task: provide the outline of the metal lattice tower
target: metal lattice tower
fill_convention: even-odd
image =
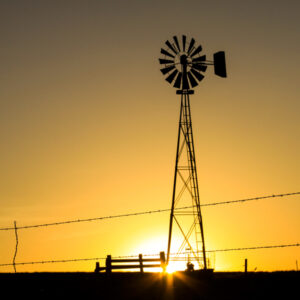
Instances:
[[[177,89],[177,93],[181,98],[180,114],[177,145],[175,169],[170,219],[168,243],[167,256],[167,264],[169,263],[171,250],[172,233],[176,228],[182,238],[181,242],[175,253],[177,257],[181,257],[188,250],[190,255],[200,268],[207,269],[207,264],[203,226],[203,221],[201,213],[197,173],[191,116],[190,95],[195,93],[190,89],[196,86],[205,77],[202,73],[206,71],[208,65],[214,65],[215,74],[222,77],[226,77],[225,57],[225,53],[221,51],[214,54],[214,61],[206,61],[206,55],[200,55],[202,48],[201,46],[195,47],[195,40],[192,38],[188,44],[187,39],[183,34],[181,44],[176,36],[173,37],[173,44],[166,40],[167,50],[161,49],[164,58],[159,59],[160,64],[165,65],[160,71],[167,76],[165,79]]]

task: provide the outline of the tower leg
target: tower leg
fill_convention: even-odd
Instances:
[[[180,141],[181,133],[180,135],[182,119],[183,105],[183,95],[181,95],[181,100],[180,115],[179,120],[178,137],[177,144],[176,157],[175,166],[174,181],[173,186],[172,201],[170,217],[169,232],[168,240],[167,259],[166,263],[167,263],[168,266],[170,255],[171,244],[172,232],[173,223],[174,211],[174,206],[175,202],[176,188],[177,177],[178,169],[177,171],[178,166],[179,154]]]

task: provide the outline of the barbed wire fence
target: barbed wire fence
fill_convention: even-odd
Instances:
[[[93,258],[78,258],[74,259],[56,260],[35,261],[27,262],[10,263],[4,264],[0,264],[0,267],[8,266],[25,265],[43,264],[56,263],[82,262],[83,261],[95,261],[104,260],[107,258],[105,257],[97,257]],[[300,243],[296,243],[294,244],[287,244],[275,245],[257,246],[253,247],[235,248],[218,249],[212,250],[206,250],[206,252],[214,253],[218,252],[241,251],[252,250],[269,249],[280,248],[295,247],[299,247]],[[134,255],[114,256],[113,257],[114,259],[129,258],[138,257],[138,254]],[[144,254],[142,255],[146,257],[159,256],[159,253],[154,253],[152,254]],[[189,254],[189,252],[183,252],[180,254],[184,255]],[[173,256],[177,254],[176,253],[172,253],[169,255]],[[171,260],[172,262],[172,257]]]
[[[0,268],[1,267],[13,266],[15,273],[17,272],[16,267],[18,265],[31,265],[38,264],[61,263],[77,262],[88,261],[103,260],[107,258],[102,257],[86,258],[81,258],[58,260],[30,261],[32,262],[20,262],[16,263],[16,258],[18,250],[19,241],[18,236],[18,230],[37,228],[43,227],[63,225],[75,223],[88,222],[99,221],[109,219],[122,218],[136,216],[159,213],[167,212],[171,210],[170,208],[167,209],[161,209],[138,212],[123,214],[106,216],[83,219],[69,220],[64,221],[31,225],[21,226],[17,227],[17,223],[18,222],[14,221],[14,227],[4,227],[0,228],[0,231],[7,231],[14,230],[15,234],[16,242],[15,251],[12,263],[4,263],[0,264]],[[300,195],[300,192],[293,192],[295,193],[276,194],[236,200],[209,203],[202,204],[199,206],[203,207],[244,203],[251,201],[256,201],[264,199]],[[295,247],[299,247],[300,243],[293,243],[295,244],[290,244],[270,245],[247,247],[219,249],[211,250],[206,250],[206,252],[210,252],[214,253],[218,252],[241,251],[249,250],[268,249],[280,248]],[[113,258],[126,258],[135,257],[139,255],[127,255],[125,256],[117,256]],[[182,210],[192,208],[195,206],[186,206],[182,207],[176,208],[176,210]],[[155,254],[146,254],[143,256],[155,256],[160,254]],[[171,257],[175,255],[174,253],[171,253]]]

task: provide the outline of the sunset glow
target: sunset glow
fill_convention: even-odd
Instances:
[[[137,0],[75,1],[0,1],[0,76],[0,229],[0,264],[12,264],[15,253],[15,262],[49,262],[17,265],[17,272],[93,272],[97,261],[104,267],[106,257],[157,255],[162,251],[167,252],[178,128],[180,100],[175,88],[166,81],[160,70],[161,47],[166,47],[165,41],[177,34],[195,38],[210,61],[214,53],[221,50],[226,52],[228,78],[215,77],[213,66],[209,66],[202,81],[190,97],[197,172],[201,205],[269,195],[299,192],[300,182],[300,103],[299,99],[300,41],[300,1],[197,1],[143,1]],[[237,248],[300,243],[300,196],[295,195],[251,201],[201,207],[205,240],[211,267],[217,271],[243,271],[246,258],[250,271],[295,270],[300,260],[300,247],[226,251]],[[182,243],[182,234],[174,227],[170,252],[175,253]],[[170,262],[167,273],[186,269],[186,262]],[[14,272],[13,265],[0,267],[0,272]],[[45,226],[15,229],[14,220],[18,227],[41,224]],[[182,229],[188,233],[188,225]],[[82,219],[90,221],[75,222]]]

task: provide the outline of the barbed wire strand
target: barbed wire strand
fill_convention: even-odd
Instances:
[[[35,225],[21,226],[17,229],[25,229],[42,227],[59,225],[75,223],[96,221],[108,219],[127,217],[134,216],[166,212],[172,210],[169,208],[167,209],[162,209],[154,210],[139,212],[124,214],[114,215],[108,216],[98,217],[83,219],[71,220],[58,222],[39,224]],[[199,206],[204,207],[209,206],[224,205],[236,203],[241,203],[250,201],[254,201],[263,199],[280,197],[298,195],[300,194],[300,192],[296,192],[294,193],[278,194],[274,195],[262,196],[259,197],[228,201],[218,202],[202,204]],[[186,206],[182,207],[176,208],[176,210],[180,210],[192,208],[195,206]],[[4,228],[0,228],[1,231],[6,230],[14,230],[14,227],[8,227]]]
[[[56,263],[79,262],[80,261],[82,261],[103,260],[107,258],[100,258],[96,257],[98,258],[85,258],[73,259],[55,260],[36,261],[30,262],[19,262],[15,264],[17,265],[21,265],[38,264]],[[0,267],[7,266],[11,266],[14,264],[9,263],[7,264],[0,264]]]
[[[295,247],[299,247],[300,243],[294,243],[296,244],[291,244],[271,245],[263,246],[247,247],[219,249],[213,250],[208,250],[205,252],[224,252],[235,251],[254,250],[265,249],[280,248]],[[72,262],[87,261],[100,260],[104,260],[107,258],[100,257],[102,258],[96,257],[98,258],[79,258],[75,259],[55,260],[49,260],[43,261],[23,262],[15,263],[15,265],[26,265],[54,263],[63,263]],[[125,256],[113,256],[113,258],[123,258],[138,257],[138,255],[129,255]],[[143,254],[143,256],[159,256],[158,252],[155,254]],[[0,264],[0,267],[8,266],[12,266],[14,264],[9,263],[7,264]],[[176,253],[172,253],[169,255],[173,256],[177,254]],[[188,252],[184,252],[181,254],[188,254]]]
[[[265,249],[278,248],[295,247],[299,247],[300,245],[300,243],[295,243],[297,244],[290,244],[280,245],[262,246],[249,247],[241,248],[222,249],[214,250],[209,250],[205,252],[218,252],[235,251],[253,250]]]

